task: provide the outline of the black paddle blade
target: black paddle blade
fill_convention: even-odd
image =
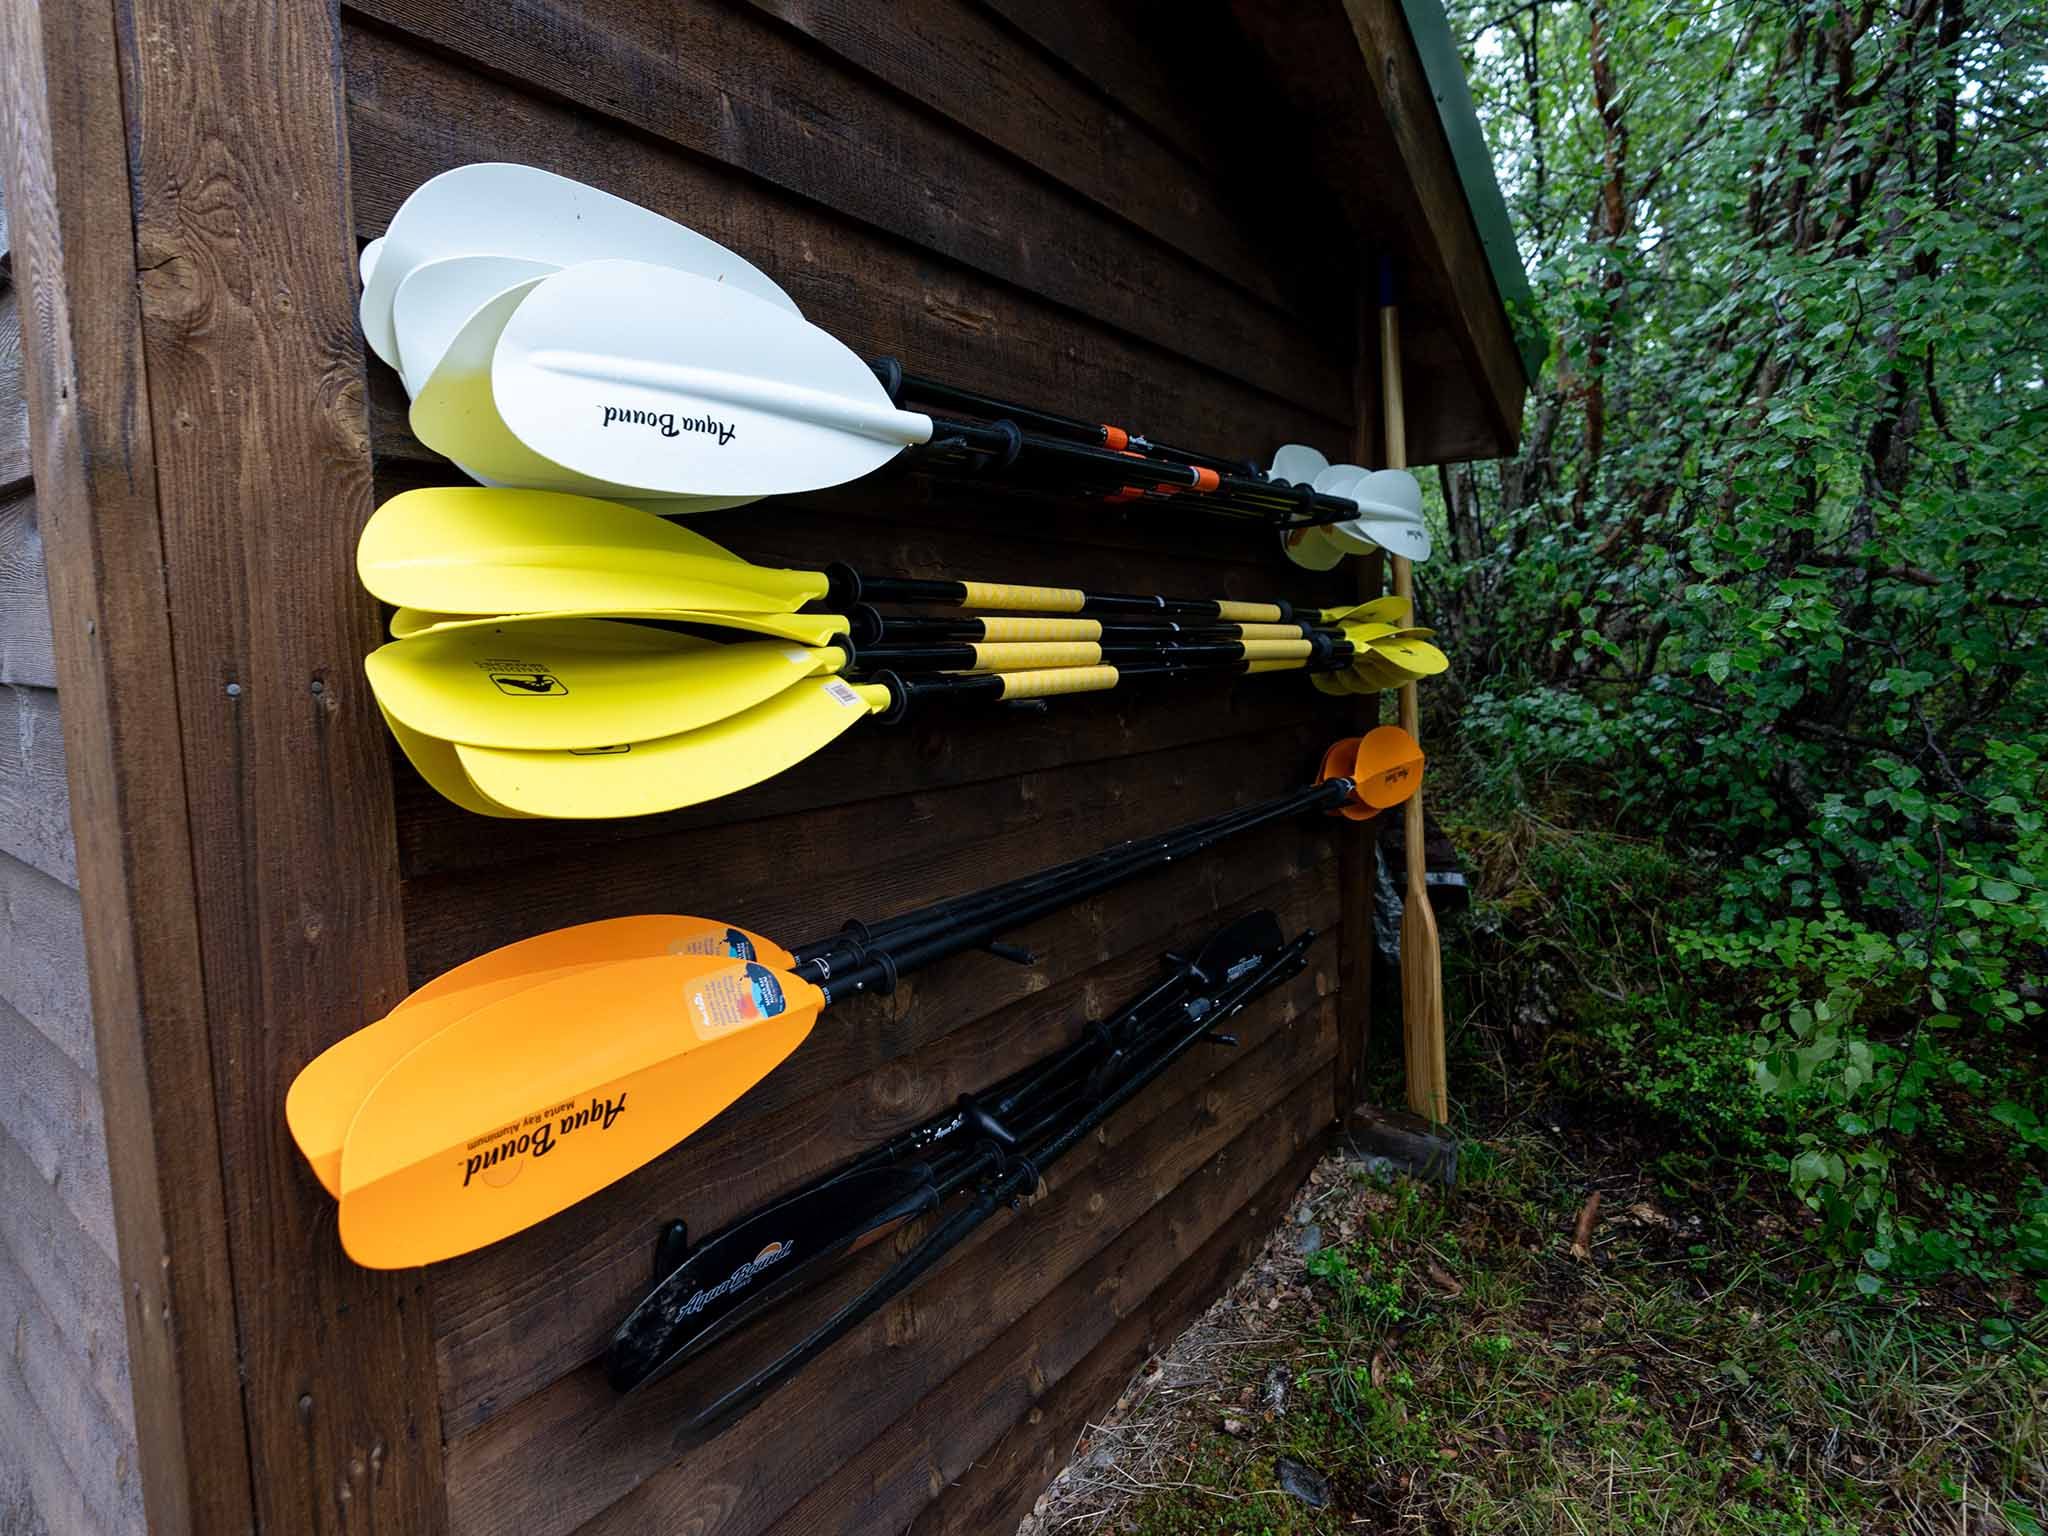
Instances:
[[[1211,937],[1197,954],[1192,966],[1199,987],[1206,992],[1219,991],[1270,960],[1287,944],[1275,912],[1266,908],[1242,916]]]
[[[606,1356],[607,1378],[615,1391],[626,1392],[643,1385],[704,1350],[792,1291],[812,1285],[844,1255],[936,1205],[939,1195],[924,1164],[853,1170],[782,1199],[703,1241],[651,1291],[618,1328]]]

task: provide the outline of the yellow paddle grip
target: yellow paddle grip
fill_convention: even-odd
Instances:
[[[1031,698],[1110,689],[1116,685],[1120,673],[1114,666],[1098,665],[1000,674],[1005,687],[1000,697],[1006,700]]]
[[[1217,603],[1219,619],[1236,622],[1281,622],[1284,616],[1276,605],[1259,603],[1222,600]]]
[[[1300,659],[1268,659],[1264,660],[1254,660],[1248,663],[1246,671],[1251,674],[1302,669],[1304,662]]]
[[[975,659],[970,670],[980,672],[1000,671],[1004,672],[1091,666],[1102,662],[1101,647],[1098,643],[1083,641],[976,644],[971,646]]]
[[[1298,659],[1309,657],[1313,648],[1307,639],[1273,639],[1269,640],[1250,640],[1241,643],[1244,656],[1247,661]]]
[[[1291,623],[1245,623],[1238,626],[1240,638],[1247,640],[1268,639],[1293,639],[1304,638],[1303,625]]]
[[[983,609],[1014,609],[1035,613],[1075,613],[1083,609],[1087,595],[1080,590],[994,583],[964,582],[965,595],[962,606]],[[1277,612],[1260,616],[1278,618]]]
[[[1061,619],[999,616],[982,620],[982,640],[990,642],[1094,641],[1100,639],[1102,627],[1100,621],[1089,619]]]

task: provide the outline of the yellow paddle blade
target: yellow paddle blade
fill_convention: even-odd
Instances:
[[[1347,607],[1326,608],[1320,611],[1317,619],[1324,624],[1335,624],[1351,621],[1385,623],[1391,626],[1404,624],[1411,618],[1412,606],[1409,599],[1397,596],[1386,596]]]
[[[454,748],[464,769],[483,796],[534,815],[583,819],[653,814],[719,798],[770,778],[825,747],[860,719],[889,707],[890,691],[878,685],[852,686],[837,679],[806,681],[755,707],[694,731],[599,752],[525,752],[468,746]]]
[[[829,645],[849,631],[851,622],[843,615],[824,613],[756,613],[740,614],[684,609],[652,609],[624,612],[593,610],[493,615],[450,614],[402,607],[395,611],[389,628],[393,638],[401,639],[424,633],[562,619],[602,619],[689,624],[771,636],[810,646]],[[1426,638],[1429,632],[1416,632]]]
[[[1340,631],[1346,640],[1355,647],[1363,647],[1392,636],[1396,632],[1392,624],[1384,622],[1346,622],[1340,626]]]
[[[416,731],[450,741],[531,751],[588,749],[693,730],[744,710],[819,672],[837,672],[846,654],[834,648],[812,649],[764,639],[726,644],[641,626],[563,619],[422,635],[384,645],[364,663],[374,690],[386,710]]]
[[[1449,668],[1448,659],[1441,650],[1421,640],[1398,640],[1390,638],[1371,643],[1374,655],[1399,669],[1407,680],[1411,681],[1442,674]]]
[[[392,605],[465,615],[600,610],[612,612],[680,607],[738,613],[791,611],[828,591],[824,574],[754,566],[735,559],[710,541],[654,516],[604,500],[555,492],[474,487],[436,487],[405,492],[385,502],[366,524],[358,545],[358,572],[367,590]]]
[[[1346,673],[1354,692],[1376,692],[1399,687],[1411,680],[1401,669],[1381,656],[1375,648],[1367,646],[1357,649]]]
[[[1316,690],[1329,696],[1351,696],[1355,690],[1346,686],[1344,674],[1340,672],[1318,671],[1311,674],[1311,681]]]
[[[357,1263],[374,1268],[409,1267],[472,1251],[555,1214],[662,1154],[724,1109],[783,1060],[806,1036],[826,999],[816,987],[757,963],[666,956],[604,965],[558,977],[476,1010],[426,1041],[393,1066],[365,1098],[343,1144],[340,1231],[344,1248]]]
[[[396,718],[380,704],[379,708],[388,727],[407,759],[428,785],[458,807],[476,814],[509,819],[529,819],[528,813],[503,807],[478,790],[468,776],[451,744],[415,731]]]
[[[341,1154],[346,1133],[365,1097],[390,1068],[419,1045],[470,1012],[566,972],[626,960],[676,954],[754,960],[782,970],[795,965],[795,956],[771,939],[716,920],[676,915],[648,915],[598,921],[537,935],[474,957],[414,991],[384,1018],[338,1041],[302,1069],[287,1092],[286,1116],[296,1143],[327,1191],[339,1197]]]

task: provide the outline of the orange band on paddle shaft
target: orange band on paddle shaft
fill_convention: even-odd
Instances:
[[[1101,428],[1106,446],[1111,450],[1120,451],[1127,449],[1130,441],[1128,432],[1121,428],[1104,423]]]
[[[1011,609],[1040,613],[1073,613],[1081,611],[1085,604],[1086,594],[1080,590],[975,582],[964,582],[965,596],[962,606],[983,609]]]
[[[999,674],[1005,686],[1001,695],[1004,700],[1031,698],[1110,689],[1116,685],[1119,674],[1115,666],[1093,666]]]
[[[1105,503],[1116,504],[1142,499],[1145,493],[1133,487],[1125,486],[1118,490],[1103,497]]]
[[[1218,619],[1234,622],[1280,622],[1283,618],[1281,610],[1273,604],[1220,600],[1216,603]]]
[[[977,644],[972,647],[975,659],[971,671],[1002,672],[1094,666],[1102,661],[1100,645],[1093,642],[1059,642]]]
[[[1206,468],[1197,468],[1195,472],[1197,478],[1194,488],[1198,494],[1215,491],[1220,485],[1220,476],[1216,471]]]

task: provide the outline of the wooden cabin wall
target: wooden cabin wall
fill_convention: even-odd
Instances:
[[[1356,1026],[1363,999],[1339,996],[1342,910],[1338,872],[1348,824],[1295,826],[1246,841],[1042,923],[1024,936],[1041,965],[965,956],[827,1017],[788,1064],[682,1148],[536,1231],[428,1272],[451,1531],[462,1533],[993,1531],[1016,1519],[1067,1453],[1080,1423],[1215,1293],[1277,1216],[1332,1119],[1340,1015]],[[1193,17],[1176,37],[1065,27],[1059,7],[955,0],[610,0],[490,8],[430,0],[355,0],[343,10],[350,163],[358,238],[372,238],[420,181],[468,160],[521,160],[593,182],[725,241],[782,283],[809,317],[857,349],[950,381],[1251,456],[1291,440],[1349,447],[1357,392],[1354,257],[1295,237],[1272,212],[1296,195],[1223,24]],[[665,818],[581,825],[484,821],[446,805],[393,753],[409,967],[416,984],[484,949],[556,925],[642,911],[715,913],[792,940],[959,892],[1305,782],[1325,745],[1363,717],[1285,676],[1055,702],[1047,712],[935,711],[900,728],[865,725],[807,764],[745,794]],[[1246,1016],[1240,1048],[1193,1056],[1057,1170],[1047,1200],[991,1224],[939,1271],[716,1441],[679,1455],[663,1390],[615,1400],[592,1360],[646,1280],[655,1231],[677,1215],[702,1232],[1046,1050],[1144,985],[1161,953],[1261,904],[1326,933],[1306,974]],[[1037,502],[901,475],[693,523],[756,561],[1198,594],[1335,600],[1356,578],[1304,579],[1260,529]],[[458,478],[408,437],[396,378],[373,360],[369,375],[379,494]]]
[[[0,1536],[124,1536],[144,1530],[127,1347],[59,713],[48,592],[31,474],[20,309],[9,266],[0,259],[0,1334],[7,1342],[0,1368]],[[0,208],[0,254],[8,249],[5,211]]]

